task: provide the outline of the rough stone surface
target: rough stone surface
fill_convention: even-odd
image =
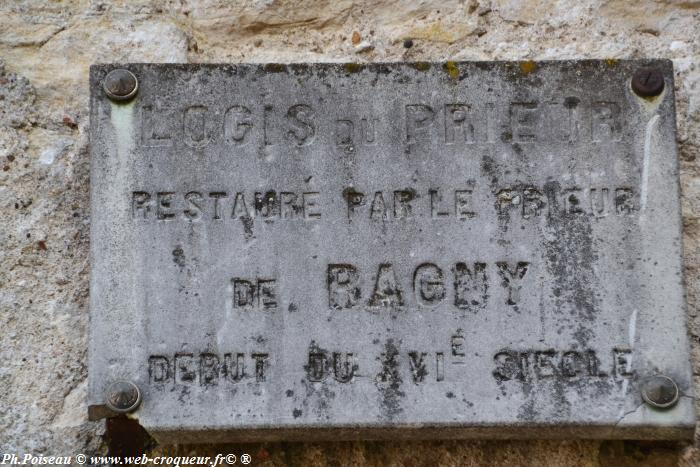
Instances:
[[[87,385],[86,380],[89,200],[89,163],[87,147],[88,67],[97,62],[259,62],[537,59],[662,57],[674,60],[681,173],[684,254],[694,375],[700,374],[698,303],[700,289],[700,173],[698,166],[700,131],[700,3],[694,0],[638,1],[429,1],[410,3],[388,1],[366,2],[157,2],[47,2],[30,0],[0,3],[0,56],[4,61],[0,75],[0,169],[0,235],[2,246],[0,250],[0,326],[3,330],[0,363],[0,450],[56,453],[104,452],[103,422],[87,422]],[[700,454],[695,445],[634,443],[614,441],[533,442],[393,442],[180,447],[158,447],[155,452],[248,452],[271,465],[421,465],[432,462],[447,465],[698,465]],[[355,48],[366,41],[374,48]]]
[[[682,284],[680,205],[671,61],[460,62],[392,64],[198,65],[118,65],[138,76],[138,96],[128,103],[112,102],[102,88],[106,78],[125,71],[110,65],[91,68],[91,318],[88,403],[94,416],[104,409],[106,389],[114,380],[131,380],[142,389],[144,402],[134,416],[159,442],[228,440],[487,436],[688,438],[694,428],[692,399],[684,396],[674,408],[661,412],[642,403],[640,386],[658,372],[671,376],[684,395],[692,392]],[[629,85],[636,69],[656,69],[669,89],[654,98],[639,98]]]

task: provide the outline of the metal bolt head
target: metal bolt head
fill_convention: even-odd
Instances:
[[[141,394],[139,389],[134,383],[127,381],[116,381],[109,386],[106,392],[106,404],[109,409],[118,413],[128,413],[133,411],[141,404]]]
[[[634,92],[641,97],[651,97],[658,96],[663,90],[665,84],[663,75],[660,70],[653,68],[639,68],[634,74],[632,78],[631,85]]]
[[[669,377],[662,375],[655,375],[642,381],[641,390],[643,400],[652,407],[660,409],[668,409],[674,406],[679,401],[679,389],[675,382]]]
[[[117,69],[109,72],[103,81],[103,88],[108,97],[115,101],[126,101],[134,97],[138,90],[138,81],[135,75],[126,69]]]

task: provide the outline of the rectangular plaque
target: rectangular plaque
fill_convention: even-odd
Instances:
[[[92,419],[112,414],[105,404],[109,384],[123,379],[139,386],[143,402],[132,415],[161,442],[294,439],[513,437],[678,438],[692,437],[694,421],[685,318],[672,63],[664,61],[608,61],[267,65],[98,65],[91,68],[91,323],[89,369],[89,406]],[[128,68],[138,79],[138,94],[128,102],[112,102],[103,90],[104,75],[117,68]],[[653,375],[667,375],[679,389],[679,400],[670,408],[653,408],[641,395]],[[658,97],[640,97],[631,89],[631,76],[642,66],[661,71],[666,87]]]

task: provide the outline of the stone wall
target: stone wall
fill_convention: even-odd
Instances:
[[[68,454],[105,452],[118,441],[104,437],[106,423],[86,421],[86,360],[88,312],[89,244],[88,66],[97,62],[202,62],[411,61],[657,57],[674,59],[683,199],[685,261],[694,373],[700,375],[699,311],[700,283],[700,0],[486,0],[362,1],[340,0],[182,0],[86,1],[8,0],[0,3],[0,328],[0,453]],[[152,453],[250,452],[256,464],[266,461],[268,465],[592,465],[700,465],[700,444],[578,441],[499,442],[425,441],[312,444],[287,443],[222,447],[155,447]]]

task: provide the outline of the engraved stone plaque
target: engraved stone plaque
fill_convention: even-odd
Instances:
[[[92,419],[110,415],[105,392],[115,380],[132,382],[140,389],[140,406],[131,414],[161,442],[285,439],[516,437],[674,438],[691,437],[694,426],[686,333],[672,65],[670,61],[568,61],[540,62],[259,65],[99,65],[91,68],[91,330],[89,347],[89,405]],[[641,397],[645,380],[663,374],[678,387],[679,401],[666,408],[653,407]],[[102,90],[105,74],[120,67],[129,70],[139,82],[132,100],[114,101]],[[665,89],[656,97],[641,97],[632,90],[631,78],[641,66],[660,71]]]

